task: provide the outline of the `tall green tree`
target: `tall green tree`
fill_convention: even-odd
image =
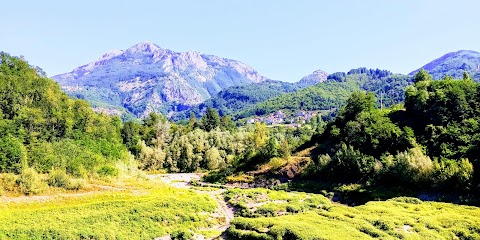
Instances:
[[[208,108],[206,113],[201,119],[202,128],[206,131],[208,131],[208,132],[220,126],[220,117],[217,110],[212,108]]]

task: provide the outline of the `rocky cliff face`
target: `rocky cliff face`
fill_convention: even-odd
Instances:
[[[166,113],[185,109],[204,101],[221,90],[231,86],[262,82],[266,79],[252,68],[241,62],[210,55],[201,54],[197,52],[176,52],[162,48],[150,42],[145,42],[133,46],[125,50],[116,50],[106,54],[96,61],[79,67],[68,73],[58,75],[53,77],[63,88],[68,93],[91,102],[95,106],[115,108],[123,108],[139,117],[143,117],[153,111],[158,111]]]

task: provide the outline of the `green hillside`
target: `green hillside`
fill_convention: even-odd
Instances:
[[[294,92],[304,87],[295,83],[291,83],[271,80],[267,80],[263,82],[231,87],[221,91],[210,99],[186,111],[177,114],[173,116],[173,119],[187,119],[192,111],[197,116],[202,115],[209,108],[214,108],[218,110],[221,115],[231,115],[243,110],[251,107],[258,103],[259,103],[286,93]]]
[[[62,91],[56,82],[40,75],[24,61],[19,58],[10,56],[5,53],[1,53],[0,68],[0,173],[21,173],[28,169],[42,173],[46,173],[56,169],[78,177],[98,175],[109,169],[114,169],[117,162],[127,159],[128,153],[120,138],[121,120],[117,117],[113,117],[95,114],[87,102],[70,98]]]
[[[402,186],[412,189],[432,190],[451,193],[474,193],[479,186],[478,167],[479,169],[478,146],[480,134],[479,122],[480,110],[478,90],[480,85],[465,75],[463,80],[434,80],[422,69],[415,77],[415,84],[406,88],[405,109],[398,107],[382,110],[375,107],[375,98],[372,93],[358,92],[353,93],[334,121],[329,123],[320,137],[314,140],[318,145],[315,170],[313,175],[329,181],[352,182],[360,182],[372,184]]]
[[[385,70],[360,68],[351,70],[347,73],[340,72],[329,75],[328,80],[319,84],[290,93],[283,94],[272,98],[241,111],[233,115],[239,118],[244,118],[254,116],[259,116],[282,110],[288,113],[295,113],[300,110],[308,111],[337,109],[344,105],[350,94],[354,91],[362,90],[374,92],[378,99],[377,106],[390,106],[394,104],[403,102],[404,98],[403,92],[405,87],[412,82],[411,77],[403,75],[395,74]]]

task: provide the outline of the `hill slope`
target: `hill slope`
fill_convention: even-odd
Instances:
[[[116,50],[106,54],[96,61],[79,67],[68,73],[52,77],[61,84],[63,89],[69,94],[89,101],[96,107],[101,107],[125,109],[139,117],[145,116],[149,113],[155,111],[167,112],[185,109],[206,100],[223,89],[236,85],[261,82],[267,79],[250,67],[238,61],[192,52],[176,52],[162,48],[150,42],[145,42],[133,46],[124,51]]]
[[[437,59],[436,59],[422,67],[432,75],[434,79],[442,79],[445,75],[449,75],[455,78],[462,78],[463,72],[465,71],[469,72],[472,77],[476,80],[480,80],[480,53],[475,51],[467,50],[460,50],[460,51],[448,53]],[[408,75],[413,75],[421,69],[417,69]]]
[[[311,111],[336,109],[345,104],[348,97],[353,91],[358,91],[362,90],[374,92],[379,97],[378,105],[389,106],[396,103],[402,102],[404,99],[403,91],[406,86],[412,83],[412,77],[398,74],[393,74],[387,70],[359,68],[350,70],[348,73],[340,72],[329,75],[327,80],[316,85],[301,89],[297,91],[280,95],[254,105],[234,114],[238,118],[243,118],[268,114],[280,110],[292,113],[296,113],[296,111],[301,110]]]
[[[70,98],[63,92],[55,81],[41,76],[22,59],[0,52],[0,173],[9,172],[20,173],[27,167],[33,167],[37,172],[46,173],[54,169],[61,169],[72,175],[79,176],[94,175],[96,170],[102,166],[112,167],[120,160],[127,160],[128,153],[120,135],[121,120],[104,115],[97,115],[91,109],[89,104],[82,100],[75,100]]]
[[[252,107],[256,104],[281,95],[287,93],[294,92],[306,87],[312,86],[327,80],[328,73],[322,70],[316,70],[316,71],[297,82],[293,83],[271,80],[264,81],[259,83],[255,83],[238,86],[234,86],[221,91],[210,99],[186,111],[173,115],[172,119],[176,120],[181,119],[185,119],[189,117],[191,112],[198,116],[202,115],[209,108],[214,108],[218,110],[221,115],[233,115],[239,112]]]

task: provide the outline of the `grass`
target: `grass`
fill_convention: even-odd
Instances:
[[[364,205],[354,207],[338,204],[329,204],[329,200],[321,195],[260,189],[250,189],[246,190],[234,189],[226,192],[225,197],[230,203],[239,209],[237,215],[227,233],[230,238],[237,239],[367,239],[375,238],[386,239],[480,239],[480,208],[469,206],[437,202],[423,202],[415,198],[401,197],[383,201],[371,201]]]
[[[55,196],[45,196],[10,198],[5,198],[0,201],[0,239],[151,239],[171,234],[179,238],[196,234],[203,234],[212,235],[211,231],[205,230],[217,224],[219,220],[211,217],[217,206],[216,202],[206,194],[199,194],[191,190],[182,190],[155,183],[144,182],[140,184],[127,182],[122,190],[104,191]]]

